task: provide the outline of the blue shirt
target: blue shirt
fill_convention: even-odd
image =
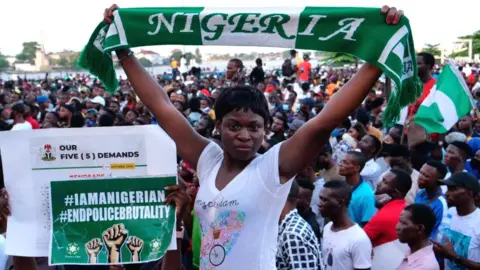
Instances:
[[[353,187],[352,197],[349,205],[348,210],[350,216],[353,221],[361,226],[363,223],[367,223],[372,217],[376,213],[374,192],[368,183],[367,183],[361,178],[360,182],[357,186]]]
[[[472,167],[471,164],[471,160],[470,160],[466,162],[465,166],[465,170],[470,173],[476,176],[477,179],[480,179],[480,172]]]
[[[445,197],[440,188],[437,192],[433,197],[429,197],[425,189],[421,189],[417,194],[415,199],[415,203],[425,204],[429,204],[428,206],[432,209],[436,217],[436,222],[432,232],[429,238],[436,239],[438,232],[442,219],[446,216],[448,208],[447,203]],[[438,197],[435,199],[433,198]]]

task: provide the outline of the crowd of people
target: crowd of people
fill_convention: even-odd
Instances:
[[[78,74],[69,78],[45,78],[41,80],[0,81],[0,129],[6,131],[54,128],[83,128],[159,124],[177,144],[179,185],[171,187],[172,195],[167,202],[177,204],[177,232],[178,250],[168,252],[160,262],[119,266],[47,266],[45,258],[13,257],[8,267],[13,264],[18,269],[213,269],[320,269],[330,270],[371,269],[375,263],[374,248],[398,241],[406,253],[389,258],[391,269],[480,269],[480,163],[480,122],[477,118],[478,107],[466,115],[446,134],[426,134],[425,130],[412,121],[416,111],[435,83],[440,70],[431,54],[421,53],[417,55],[418,74],[424,85],[423,95],[408,108],[407,121],[388,127],[382,123],[382,113],[388,98],[384,80],[380,79],[381,71],[366,62],[360,69],[352,68],[312,67],[307,54],[300,59],[293,49],[278,73],[266,76],[261,59],[257,59],[255,68],[247,75],[241,59],[233,59],[228,62],[225,78],[203,77],[196,69],[189,73],[183,69],[171,79],[149,75],[128,51],[117,51],[119,60],[129,79],[120,79],[120,88],[113,94],[104,89],[101,82],[87,75]],[[220,231],[216,216],[235,214],[242,226],[235,246],[218,266],[208,258],[215,233],[229,232],[228,224]],[[463,73],[477,104],[480,99],[480,69],[476,66]],[[3,215],[1,228],[5,232],[8,212],[8,194],[5,189],[0,200]],[[236,201],[230,209],[200,206],[221,199]],[[395,9],[382,8],[392,21],[402,13]],[[114,7],[106,11],[105,20],[110,21]]]

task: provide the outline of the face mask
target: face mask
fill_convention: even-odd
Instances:
[[[301,110],[300,109],[301,105],[298,103],[295,105],[295,109],[297,112]]]
[[[192,93],[188,93],[187,96],[189,100],[193,97],[193,94]]]
[[[288,111],[289,110],[289,106],[287,104],[283,104],[282,107],[284,111]]]
[[[316,116],[316,112],[314,108],[313,107],[311,111],[312,115],[312,116]]]
[[[14,121],[13,119],[9,119],[5,121],[8,125],[12,125]]]

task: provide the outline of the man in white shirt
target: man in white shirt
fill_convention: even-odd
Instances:
[[[188,75],[188,71],[187,62],[185,56],[186,55],[182,55],[181,59],[180,60],[180,65],[179,70],[182,76],[184,82],[185,80],[186,82],[186,76]]]
[[[20,102],[16,104],[11,108],[14,121],[14,124],[11,130],[32,130],[32,127],[30,123],[25,121],[24,115],[25,113],[25,105]]]
[[[480,269],[480,232],[478,228],[480,228],[480,211],[475,204],[475,198],[480,191],[480,184],[474,175],[466,172],[453,173],[449,179],[441,181],[440,182],[448,187],[446,194],[448,205],[453,206],[448,211],[447,217],[445,218],[440,226],[439,238],[443,240],[442,243],[438,242],[434,242],[434,249],[437,254],[445,258],[445,269]]]
[[[323,261],[325,270],[339,270],[370,269],[372,266],[372,245],[369,238],[361,227],[350,219],[348,208],[352,194],[352,189],[345,181],[333,180],[325,183],[320,195],[319,209],[322,216],[331,220],[325,227],[323,231],[322,250]]]
[[[377,185],[378,180],[381,174],[381,170],[379,165],[375,162],[374,157],[377,155],[381,148],[381,142],[375,136],[371,135],[367,135],[362,138],[358,144],[358,147],[362,153],[366,156],[368,160],[360,174],[367,183],[371,186],[374,191]]]

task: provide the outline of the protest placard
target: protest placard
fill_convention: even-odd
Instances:
[[[120,178],[93,180],[52,181],[50,184],[52,225],[50,255],[50,264],[108,264],[119,263],[123,264],[145,262],[160,259],[166,251],[172,241],[173,232],[175,223],[175,207],[164,203],[165,198],[168,193],[163,187],[176,184],[176,177],[145,177],[141,178]]]
[[[42,130],[6,132],[0,133],[0,142],[5,185],[8,192],[12,215],[8,219],[7,230],[8,240],[6,244],[6,253],[10,255],[33,257],[49,257],[49,248],[51,224],[50,215],[50,182],[95,179],[122,178],[152,176],[168,176],[175,177],[177,173],[175,144],[165,132],[157,126],[147,125],[147,126],[99,128],[59,129],[46,129]],[[177,244],[173,240],[172,247]]]

